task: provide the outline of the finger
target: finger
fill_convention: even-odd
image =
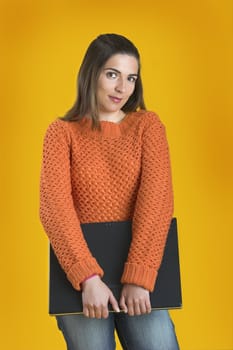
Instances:
[[[100,307],[94,306],[94,308],[95,318],[100,319],[102,316],[102,307]]]
[[[140,306],[140,314],[146,314],[147,312],[146,303],[143,299],[140,303],[139,308]]]
[[[123,312],[126,313],[128,312],[127,306],[125,302],[125,297],[123,296],[121,296],[120,302],[120,306]]]
[[[146,312],[149,313],[151,312],[151,305],[149,297],[147,300],[146,298],[145,306],[146,308]]]
[[[84,306],[83,309],[83,313],[85,317],[89,317],[89,312],[88,308]]]
[[[109,315],[109,311],[107,307],[108,306],[103,306],[102,309],[102,317],[106,319],[106,317],[107,319]]]
[[[140,315],[141,313],[140,303],[139,300],[135,299],[137,300],[134,300],[134,315]]]
[[[117,301],[113,294],[111,292],[109,299],[110,304],[111,304],[114,311],[119,312],[120,312],[119,306]]]
[[[126,301],[126,304],[128,309],[128,313],[130,316],[134,316],[134,305],[132,300],[130,299]]]
[[[88,308],[89,312],[89,317],[91,318],[95,318],[95,311],[94,307],[90,307]]]

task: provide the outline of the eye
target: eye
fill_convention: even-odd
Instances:
[[[117,73],[113,71],[108,71],[106,74],[107,78],[113,79],[117,78]]]
[[[136,82],[137,78],[137,76],[129,76],[128,78],[128,82],[129,81],[133,83]]]

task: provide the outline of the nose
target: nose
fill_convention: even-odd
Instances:
[[[126,83],[125,81],[122,77],[117,80],[117,85],[116,83],[115,89],[117,92],[124,93],[126,90]]]

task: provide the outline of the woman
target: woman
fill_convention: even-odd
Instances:
[[[41,181],[40,215],[42,223],[60,263],[74,288],[82,291],[83,315],[57,316],[58,327],[62,331],[69,350],[115,350],[114,329],[116,329],[123,349],[132,350],[177,350],[178,346],[172,322],[167,311],[151,311],[149,292],[156,288],[156,280],[173,211],[173,200],[169,153],[164,126],[155,113],[146,111],[144,102],[140,70],[140,58],[137,48],[124,36],[114,34],[104,34],[96,38],[88,48],[79,71],[78,80],[78,96],[74,105],[63,118],[55,120],[49,127],[45,135]],[[104,272],[90,252],[81,230],[80,223],[123,221],[132,220],[132,240],[128,256],[121,279],[122,287],[121,297],[118,302],[109,288],[102,280]],[[111,304],[115,313],[108,313],[108,303]]]

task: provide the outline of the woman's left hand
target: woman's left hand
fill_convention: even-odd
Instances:
[[[124,312],[129,314],[130,316],[146,314],[151,312],[151,305],[150,300],[149,291],[139,286],[131,284],[125,284],[122,290],[120,302],[120,306]]]

